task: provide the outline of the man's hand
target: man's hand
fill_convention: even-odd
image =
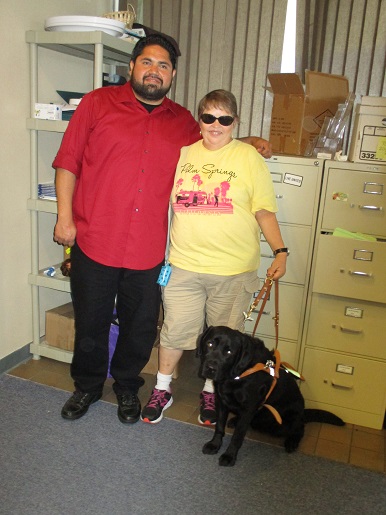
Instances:
[[[249,137],[238,138],[245,143],[252,145],[265,159],[272,157],[272,144],[268,141],[262,138],[257,137],[253,136],[247,136]]]
[[[272,144],[268,141],[264,139],[256,137],[255,136],[255,140],[252,144],[260,154],[266,159],[272,157]]]
[[[58,244],[71,247],[75,244],[76,231],[76,226],[72,220],[66,223],[63,223],[58,219],[54,229],[54,234],[53,238]]]

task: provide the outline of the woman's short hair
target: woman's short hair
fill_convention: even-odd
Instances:
[[[239,117],[237,113],[237,102],[235,96],[230,92],[226,90],[221,89],[217,89],[212,91],[208,93],[203,97],[199,103],[198,108],[198,119],[203,114],[206,109],[213,108],[219,108],[227,112],[232,116],[238,121]]]
[[[173,69],[177,68],[176,67],[177,61],[177,53],[175,48],[171,42],[167,39],[161,35],[155,34],[150,35],[140,39],[136,44],[132,52],[131,61],[135,62],[138,56],[141,55],[145,47],[152,45],[157,45],[165,49],[169,54],[170,60],[172,64]]]

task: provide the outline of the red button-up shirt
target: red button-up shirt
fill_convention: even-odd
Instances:
[[[63,168],[75,174],[77,179],[73,199],[73,215],[77,230],[76,242],[87,256],[103,265],[142,270],[152,268],[162,261],[166,247],[168,206],[176,166],[182,146],[189,145],[200,139],[199,126],[189,111],[165,97],[161,105],[149,113],[135,98],[129,82],[123,86],[107,87],[95,90],[84,96],[73,116],[64,135],[61,146],[53,163],[53,168]]]

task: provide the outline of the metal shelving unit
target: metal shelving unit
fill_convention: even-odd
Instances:
[[[32,289],[33,339],[30,349],[35,359],[43,356],[66,362],[71,362],[72,352],[50,346],[40,336],[40,311],[39,288],[48,288],[70,293],[70,281],[60,273],[60,264],[56,265],[57,272],[54,277],[49,277],[44,274],[44,270],[39,268],[39,212],[57,214],[57,205],[55,201],[38,199],[38,131],[64,133],[68,125],[68,121],[52,121],[33,118],[35,104],[38,100],[38,61],[39,57],[38,48],[42,47],[61,54],[65,54],[78,58],[93,61],[93,90],[103,86],[103,65],[127,66],[130,62],[131,56],[134,45],[129,42],[100,31],[80,32],[27,31],[26,36],[26,41],[29,45],[30,53],[31,101],[31,117],[26,120],[26,127],[30,132],[31,152],[30,175],[30,184],[31,196],[27,203],[31,218],[31,241],[32,245],[31,260],[31,272],[28,279]]]

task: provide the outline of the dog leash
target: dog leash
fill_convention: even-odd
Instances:
[[[267,275],[264,284],[256,298],[250,307],[248,312],[243,312],[245,320],[254,321],[250,316],[257,306],[261,299],[262,302],[252,333],[252,337],[255,337],[256,330],[262,315],[264,312],[264,308],[270,295],[273,283],[275,283],[275,316],[273,317],[275,329],[275,352],[278,348],[279,338],[279,284],[278,280],[274,281],[271,276]],[[283,368],[288,372],[292,373],[297,379],[304,380],[304,377],[299,373],[296,370],[293,366],[286,362],[281,362],[281,367]]]
[[[274,281],[271,276],[267,275],[262,288],[254,301],[251,305],[248,312],[244,312],[245,321],[248,320],[253,321],[251,315],[259,303],[261,301],[262,301],[252,333],[252,337],[255,337],[256,330],[262,315],[264,312],[264,308],[271,292],[273,283],[275,283],[275,316],[273,317],[275,329],[275,350],[274,354],[276,358],[279,357],[279,365],[277,368],[277,378],[278,376],[278,372],[280,367],[285,369],[288,372],[292,374],[298,379],[305,381],[304,377],[291,365],[289,363],[280,361],[280,355],[278,351],[279,335],[279,284],[278,280]],[[267,361],[267,364],[258,364],[254,366],[260,366],[260,365],[268,371],[270,368]],[[245,372],[251,373],[255,372],[254,367]]]
[[[271,276],[267,276],[261,289],[259,293],[247,312],[244,312],[245,321],[253,321],[251,315],[261,300],[262,302],[257,316],[252,335],[254,338],[256,331],[257,327],[263,313],[266,303],[269,298],[273,283],[275,283],[275,316],[273,317],[275,328],[275,350],[278,346],[278,341],[279,333],[278,335],[279,313],[279,297],[278,280],[274,281]]]

